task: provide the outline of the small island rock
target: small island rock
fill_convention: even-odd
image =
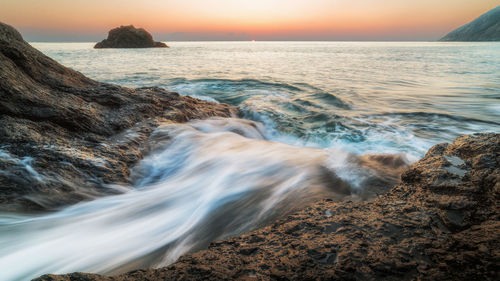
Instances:
[[[127,26],[122,26],[113,29],[109,31],[108,38],[96,44],[93,48],[154,48],[158,47],[163,48],[168,48],[167,44],[160,42],[155,42],[151,34],[142,28],[136,28],[132,25]]]

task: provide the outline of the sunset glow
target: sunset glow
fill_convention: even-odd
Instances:
[[[252,1],[236,0],[185,0],[181,1],[165,0],[147,0],[143,1],[125,0],[98,1],[94,0],[75,0],[71,1],[59,0],[44,1],[34,0],[3,0],[0,16],[0,20],[15,26],[29,39],[38,39],[42,35],[54,40],[76,40],[97,39],[103,37],[109,29],[121,25],[132,24],[148,29],[163,40],[207,40],[211,39],[260,40],[407,40],[411,38],[421,40],[434,40],[488,10],[500,4],[497,0],[444,0],[440,1],[428,0],[413,1],[383,0],[376,1],[368,0],[257,0]]]

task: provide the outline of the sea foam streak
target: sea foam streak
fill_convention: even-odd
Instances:
[[[357,194],[372,181],[380,184],[381,176],[380,169],[366,158],[356,156],[340,151],[297,147],[265,140],[265,128],[260,124],[252,121],[237,119],[213,119],[182,124],[169,124],[159,127],[152,135],[149,142],[149,155],[134,168],[132,174],[133,188],[124,194],[105,197],[75,205],[51,214],[39,216],[26,216],[6,214],[0,216],[0,271],[6,280],[25,280],[46,273],[64,273],[78,271],[105,273],[116,273],[141,267],[161,266],[173,262],[182,254],[205,247],[212,241],[247,231],[285,214],[319,197],[340,199]],[[394,173],[387,178],[385,184],[394,183]]]

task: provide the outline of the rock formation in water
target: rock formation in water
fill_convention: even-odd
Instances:
[[[0,22],[0,210],[22,211],[54,208],[96,196],[117,192],[107,184],[128,182],[129,167],[142,158],[141,144],[145,142],[152,129],[162,122],[183,122],[196,118],[205,118],[213,116],[229,117],[237,114],[237,109],[228,105],[211,103],[187,97],[155,87],[131,89],[92,80],[78,72],[61,65],[30,46],[15,29]]]
[[[96,44],[93,48],[156,48],[154,47],[168,48],[167,44],[160,42],[155,42],[151,34],[142,28],[136,28],[132,25],[127,26],[122,26],[113,29],[109,31],[108,38]]]
[[[303,210],[256,231],[230,239],[213,243],[206,250],[181,257],[176,263],[164,268],[139,270],[113,277],[92,274],[76,273],[58,276],[46,275],[36,280],[78,280],[233,280],[237,279],[254,280],[499,280],[500,248],[500,135],[491,133],[459,137],[451,144],[440,144],[431,148],[423,159],[410,167],[402,176],[402,182],[385,195],[380,196],[373,200],[359,203],[345,202],[320,201]]]
[[[456,29],[439,40],[442,41],[500,41],[500,5],[482,15],[478,18],[471,22]]]

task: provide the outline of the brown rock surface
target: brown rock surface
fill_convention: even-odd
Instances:
[[[402,176],[402,182],[385,195],[380,196],[373,200],[360,203],[321,201],[284,219],[245,235],[210,244],[209,249],[181,257],[176,263],[164,268],[138,270],[117,276],[103,276],[92,274],[76,273],[58,276],[45,275],[36,280],[231,280],[235,279],[254,280],[499,280],[500,250],[500,134],[479,134],[457,138],[453,144],[440,144],[431,148],[425,157],[408,169]]]
[[[223,104],[217,104],[186,97],[155,87],[131,89],[92,80],[78,72],[62,66],[29,45],[15,29],[0,22],[0,210],[19,211],[51,209],[92,197],[117,192],[107,187],[107,183],[124,183],[128,182],[129,168],[142,158],[141,146],[146,140],[150,132],[161,122],[184,122],[191,119],[215,116],[227,117],[237,115],[237,109]]]
[[[94,48],[157,48],[157,47],[164,48],[168,48],[167,44],[160,42],[155,42],[151,34],[142,28],[136,28],[132,25],[127,26],[121,26],[110,30],[108,34],[108,38],[96,44]]]

